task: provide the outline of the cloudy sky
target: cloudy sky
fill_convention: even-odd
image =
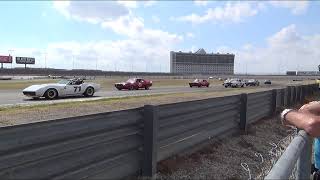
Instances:
[[[31,56],[36,58],[36,64],[32,67],[45,67],[45,57],[47,67],[56,68],[78,68],[126,71],[154,71],[169,72],[169,54],[170,50],[179,51],[195,51],[199,48],[203,48],[208,52],[235,53],[235,73],[283,73],[288,70],[317,70],[317,66],[320,62],[320,2],[316,1],[256,1],[223,1],[149,1],[132,1],[79,1],[17,2],[0,2],[1,12],[0,21],[1,25],[0,32],[0,55],[6,55],[10,52],[15,56]],[[20,67],[13,63],[12,67]],[[11,64],[4,66],[10,68]]]

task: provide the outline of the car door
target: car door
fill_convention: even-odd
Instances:
[[[65,88],[66,88],[66,94],[67,96],[71,96],[81,94],[82,89],[81,86],[82,85],[77,85],[73,82],[69,82],[71,83],[67,84]]]
[[[145,88],[146,84],[146,81],[143,79],[141,79],[140,82],[141,86],[138,87],[140,88]]]
[[[140,79],[138,79],[136,80],[138,88],[143,88],[143,84],[142,81],[144,80]]]
[[[209,83],[205,80],[202,81],[202,86],[207,86],[208,84]]]

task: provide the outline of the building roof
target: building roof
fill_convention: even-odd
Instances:
[[[206,51],[202,48],[199,49],[199,50],[194,53],[196,54],[206,54]]]
[[[233,53],[218,53],[220,52],[215,53],[211,52],[213,53],[208,53],[202,48],[199,49],[194,53],[190,51],[191,52],[187,52],[177,51],[179,52],[172,51],[170,52],[180,53],[187,54],[191,54],[206,55],[231,55],[235,56],[234,55]]]

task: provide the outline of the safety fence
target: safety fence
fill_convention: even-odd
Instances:
[[[292,141],[277,162],[273,167],[265,179],[269,180],[282,179],[291,179],[291,175],[293,174],[296,180],[305,179],[310,179],[311,165],[312,140],[307,134],[305,131],[301,130],[297,135]],[[297,171],[293,172],[294,168]]]
[[[0,128],[0,179],[106,179],[122,178],[134,175],[153,176],[156,172],[157,162],[177,154],[194,149],[212,138],[220,138],[239,131],[245,131],[248,125],[262,118],[273,115],[277,108],[292,105],[303,100],[306,95],[310,95],[318,89],[317,85],[290,86],[282,89],[277,89],[261,92],[229,96],[193,101],[155,106],[149,105],[134,109],[83,116],[29,124],[5,127]]]

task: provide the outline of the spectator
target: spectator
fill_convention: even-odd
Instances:
[[[320,102],[316,101],[303,105],[299,110],[287,109],[285,109],[281,114],[281,118],[284,125],[292,125],[297,127],[297,128],[305,130],[310,136],[315,137],[314,144],[314,157],[315,165],[314,163],[315,168],[314,171],[316,172],[314,177],[316,178],[314,179],[320,179],[320,172],[318,171],[320,168]]]

